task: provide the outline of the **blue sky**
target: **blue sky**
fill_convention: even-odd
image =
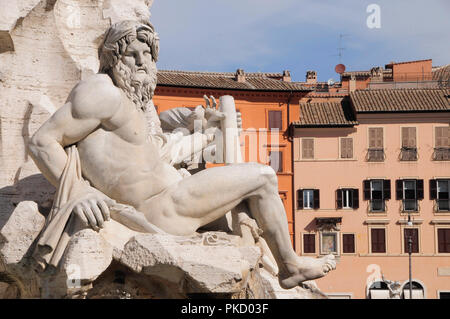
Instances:
[[[320,82],[332,78],[339,81],[339,75],[334,72],[335,65],[339,63],[338,51],[340,34],[345,35],[342,39],[343,52],[342,63],[350,70],[366,70],[374,66],[383,66],[391,61],[403,61],[432,58],[434,66],[450,64],[450,0],[314,0],[155,0],[151,10],[152,14],[151,21],[161,36],[159,69],[221,72],[232,72],[241,67],[247,72],[279,72],[288,69],[295,81],[304,81],[307,70],[317,70]],[[370,4],[377,4],[380,8],[381,28],[368,29],[366,21],[370,14],[365,11]]]

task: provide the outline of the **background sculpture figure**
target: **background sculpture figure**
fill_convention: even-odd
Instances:
[[[73,207],[73,216],[83,224],[97,230],[110,218],[110,199],[135,208],[144,217],[131,222],[153,225],[170,234],[183,236],[192,234],[200,227],[219,218],[240,204],[247,208],[249,215],[256,220],[278,265],[280,285],[284,288],[292,288],[304,281],[321,277],[336,267],[333,255],[318,258],[300,257],[295,254],[291,245],[284,208],[278,194],[277,177],[272,168],[256,163],[243,163],[207,169],[185,178],[172,165],[204,148],[214,139],[214,135],[206,129],[218,127],[225,114],[211,108],[206,108],[202,122],[206,124],[203,132],[164,134],[161,128],[161,122],[152,103],[152,98],[156,84],[156,63],[159,52],[159,39],[152,25],[133,21],[122,21],[111,26],[100,49],[100,72],[78,83],[70,94],[66,102],[34,135],[29,146],[30,154],[46,178],[58,188],[68,157],[64,148],[75,146],[79,154],[80,167],[83,178],[90,183],[82,183]],[[185,120],[189,122],[198,116],[189,116]]]

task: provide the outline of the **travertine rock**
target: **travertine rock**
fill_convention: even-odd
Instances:
[[[37,204],[34,202],[26,201],[18,204],[18,205],[12,214],[3,226],[0,225],[0,259],[4,265],[10,265],[19,263],[26,255],[33,242],[39,234],[45,223],[45,218],[39,213]]]

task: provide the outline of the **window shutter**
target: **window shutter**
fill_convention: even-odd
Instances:
[[[282,130],[282,112],[280,111],[268,111],[269,123],[269,129],[277,129]]]
[[[376,133],[375,128],[369,128],[369,148],[375,148],[376,146]]]
[[[403,200],[403,180],[396,180],[396,199],[399,200]]]
[[[363,183],[363,190],[364,200],[369,200],[371,199],[370,192],[370,180],[364,180]]]
[[[353,158],[353,138],[341,138],[341,158]]]
[[[402,147],[415,148],[416,146],[416,128],[414,127],[403,127],[402,130]]]
[[[313,208],[315,209],[319,209],[320,207],[320,191],[317,189],[315,189],[313,193],[314,204]]]
[[[447,127],[436,127],[435,130],[435,147],[438,148],[445,148],[449,146],[449,133],[450,129]]]
[[[352,200],[353,198],[352,208],[354,209],[358,209],[359,207],[359,190],[357,189],[353,189],[353,196]]]
[[[386,200],[390,200],[391,198],[391,184],[390,180],[383,180],[383,199]]]
[[[416,196],[417,200],[423,200],[424,198],[424,180],[422,179],[420,179],[416,181]]]
[[[303,247],[304,253],[315,253],[315,234],[304,234],[303,237]]]
[[[408,245],[409,238],[411,235],[412,243],[412,253],[417,253],[419,252],[418,241],[418,229],[404,229],[404,252],[407,253],[409,252],[409,243]]]
[[[336,208],[338,209],[342,209],[343,205],[342,204],[342,198],[343,194],[341,193],[343,193],[342,189],[337,189],[336,192]]]
[[[343,234],[343,253],[355,253],[355,238],[354,234]]]
[[[430,181],[429,179],[430,196],[430,200],[436,200],[437,198],[437,180],[433,179],[431,179]]]
[[[438,252],[441,253],[450,253],[450,229],[438,229]]]
[[[297,203],[298,209],[303,209],[303,191],[302,189],[298,189],[297,192]]]
[[[307,139],[302,139],[302,158],[307,159],[313,159],[314,157],[314,140],[309,138]]]
[[[383,148],[383,128],[369,128],[369,148]]]
[[[372,241],[371,245],[372,249],[372,253],[385,253],[386,251],[385,238],[385,229],[371,229],[371,241]]]

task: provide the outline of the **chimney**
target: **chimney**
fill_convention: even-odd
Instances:
[[[285,82],[291,82],[291,78],[290,71],[288,70],[284,70],[283,72],[282,81]]]
[[[313,84],[317,83],[317,72],[315,71],[307,71],[306,74],[306,83],[309,84]]]
[[[245,77],[245,73],[243,69],[237,69],[236,73],[235,74],[235,80],[238,82],[244,82],[246,81]]]
[[[382,67],[372,67],[370,71],[370,81],[373,82],[383,82],[383,71]]]
[[[356,90],[356,77],[353,73],[350,78],[349,85],[349,91],[352,92]]]

